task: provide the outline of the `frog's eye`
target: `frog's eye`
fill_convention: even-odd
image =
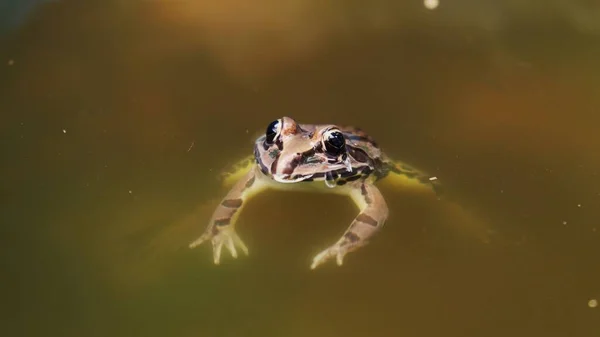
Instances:
[[[265,143],[269,145],[272,145],[279,134],[281,130],[281,120],[278,119],[270,123],[266,129],[266,134]]]
[[[329,130],[324,133],[323,138],[323,142],[326,152],[332,155],[336,156],[344,152],[345,152],[345,140],[343,134],[338,130]]]

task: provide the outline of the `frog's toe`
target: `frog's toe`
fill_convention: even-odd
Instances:
[[[201,244],[206,241],[210,241],[212,243],[214,264],[218,265],[220,263],[223,246],[225,246],[233,258],[237,258],[238,254],[237,249],[241,249],[248,256],[248,249],[244,243],[233,229],[232,227],[215,230],[207,231],[200,237],[188,245],[191,249]]]
[[[322,264],[328,259],[330,258],[330,254],[329,250],[325,250],[318,254],[313,258],[313,261],[310,268],[314,270],[316,267]]]
[[[213,254],[214,264],[216,265],[220,264],[220,260],[223,243],[223,241],[219,240],[217,240],[217,237],[214,237],[212,241],[213,249]]]
[[[311,265],[311,269],[314,269],[328,260],[334,257],[336,258],[336,262],[338,266],[342,266],[344,257],[348,251],[345,247],[342,247],[336,244],[326,249],[315,256]]]
[[[189,248],[192,249],[200,245],[204,242],[210,239],[209,235],[205,233],[197,239],[192,242],[189,244]]]
[[[212,238],[213,250],[214,263],[218,265],[220,262],[221,252],[224,245],[230,253],[233,258],[237,258],[238,256],[236,246],[240,249],[248,256],[248,250],[246,246],[236,233],[232,230],[225,230],[216,235]]]
[[[233,232],[231,237],[232,241],[232,247],[236,246],[243,251],[245,255],[248,255],[249,252],[247,247],[237,234],[238,233]]]
[[[237,258],[238,256],[234,243],[232,239],[233,238],[228,238],[226,242],[227,246],[227,248],[231,254],[233,258]]]
[[[230,252],[233,258],[237,258],[238,256],[236,246],[243,251],[245,255],[248,255],[248,249],[241,239],[240,238],[235,232],[230,232],[224,240],[226,241],[226,246],[227,248]]]

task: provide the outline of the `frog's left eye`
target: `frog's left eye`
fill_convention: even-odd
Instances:
[[[275,139],[279,134],[281,130],[281,120],[278,119],[270,123],[266,129],[265,136],[266,136],[265,141],[266,144],[271,145],[274,143]]]
[[[338,155],[345,152],[345,140],[343,134],[338,130],[327,130],[323,136],[323,141],[325,149],[329,154],[334,155]]]

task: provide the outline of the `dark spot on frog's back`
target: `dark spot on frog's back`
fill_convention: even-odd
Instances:
[[[363,167],[361,171],[363,175],[368,175],[372,173],[373,171],[374,170],[369,167]]]
[[[231,220],[231,218],[224,218],[222,219],[218,219],[214,221],[214,225],[217,226],[222,226],[229,225]]]
[[[347,232],[344,236],[348,241],[352,243],[356,242],[360,240],[360,237],[356,234],[352,232]]]
[[[347,150],[349,155],[357,161],[362,163],[366,163],[370,161],[371,159],[366,153],[364,150],[351,146],[347,146]]]
[[[323,178],[327,175],[326,174],[322,172],[318,172],[320,173],[316,173],[312,176],[312,180]]]
[[[272,149],[272,150],[268,152],[269,157],[272,159],[276,158],[280,153],[281,151],[277,149]]]
[[[363,196],[367,204],[371,204],[372,202],[371,198],[370,197],[367,189],[364,183],[361,186],[361,193]]]
[[[346,171],[348,170],[344,168],[336,171],[339,175],[339,176],[343,178],[350,177],[356,175],[358,171],[355,169],[354,169],[351,171]]]
[[[228,199],[224,200],[221,204],[225,207],[232,208],[237,208],[241,207],[242,203],[243,203],[242,199],[238,199]]]
[[[303,155],[299,153],[299,154],[296,155],[287,166],[283,169],[283,173],[286,174],[291,175],[297,167],[302,161],[303,159]]]
[[[291,165],[289,165],[285,167],[282,171],[283,174],[290,175],[294,172],[294,167]]]
[[[362,213],[363,214],[359,214],[356,218],[356,220],[367,224],[375,227],[376,225],[377,227],[378,223],[375,219],[370,216],[366,214]]]
[[[356,175],[348,177],[347,176],[346,181],[354,181],[359,179],[362,177],[359,175]]]

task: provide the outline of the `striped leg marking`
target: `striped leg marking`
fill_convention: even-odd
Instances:
[[[258,178],[257,172],[253,169],[236,183],[219,205],[214,212],[208,226],[203,234],[189,245],[191,249],[207,241],[211,241],[213,248],[213,256],[215,264],[219,264],[220,260],[222,247],[225,246],[230,252],[233,257],[238,258],[236,247],[240,249],[247,255],[248,251],[247,247],[239,237],[235,231],[234,224],[246,201],[253,195],[261,191],[264,186]]]
[[[335,257],[338,266],[342,266],[344,256],[349,252],[353,251],[368,243],[368,239],[378,231],[384,224],[388,216],[388,207],[380,191],[373,185],[369,183],[357,182],[350,187],[348,194],[359,207],[360,212],[340,239],[334,244],[321,252],[314,257],[311,267],[313,269],[330,259]]]

